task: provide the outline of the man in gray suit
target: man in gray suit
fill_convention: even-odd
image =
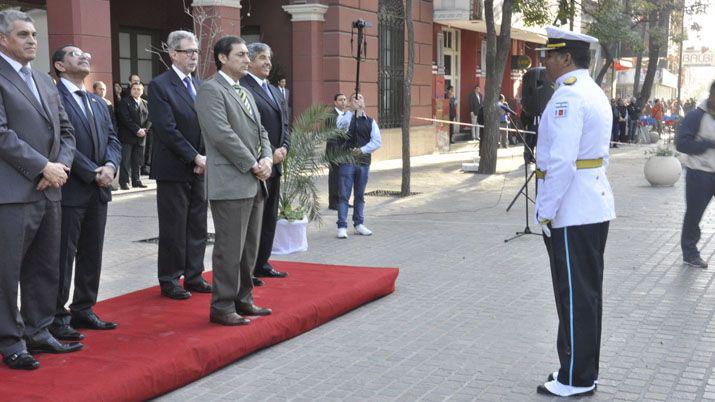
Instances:
[[[226,36],[217,41],[214,47],[214,58],[218,72],[199,88],[195,102],[198,119],[206,147],[207,165],[206,187],[213,217],[216,235],[212,258],[213,268],[213,279],[210,321],[224,325],[245,325],[251,322],[238,313],[253,316],[271,314],[271,310],[253,305],[253,288],[251,273],[257,257],[264,199],[267,193],[265,182],[272,172],[272,149],[267,133],[261,124],[259,112],[251,94],[239,84],[240,78],[246,74],[250,61],[245,41],[236,36]]]
[[[0,187],[4,189],[0,194],[0,352],[6,365],[13,369],[37,369],[39,364],[30,353],[65,353],[79,350],[84,346],[79,342],[62,344],[49,333],[48,326],[52,323],[58,291],[61,212],[61,188],[67,180],[74,154],[75,144],[72,127],[65,112],[57,90],[47,74],[33,70],[30,65],[37,52],[36,32],[33,20],[21,11],[7,10],[0,13]],[[21,310],[17,307],[18,281],[21,288]]]

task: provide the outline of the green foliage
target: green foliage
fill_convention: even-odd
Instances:
[[[658,147],[647,150],[644,153],[648,156],[678,156],[678,153],[671,148],[671,147],[667,145],[665,146],[661,146],[659,145]]]
[[[540,26],[548,24],[551,20],[551,16],[549,10],[549,0],[515,0],[513,6],[513,11],[522,14],[526,26]]]
[[[629,29],[633,22],[632,17],[621,0],[602,0],[591,4],[594,8],[588,10],[588,14],[593,18],[593,22],[588,25],[588,34],[598,38],[600,43],[605,46],[620,42],[625,46],[629,47],[635,51],[639,51],[644,49],[644,45],[640,34],[637,30]]]
[[[279,218],[291,220],[300,220],[307,216],[309,221],[321,222],[320,208],[317,189],[314,178],[321,173],[323,167],[331,162],[342,163],[349,163],[355,160],[343,151],[332,154],[323,153],[325,141],[341,139],[347,136],[346,132],[336,127],[332,107],[325,105],[312,105],[295,120],[292,128],[290,149],[283,163],[283,170],[279,208]]]

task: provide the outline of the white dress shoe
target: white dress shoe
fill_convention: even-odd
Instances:
[[[341,239],[347,239],[348,237],[346,228],[338,228],[337,237]]]

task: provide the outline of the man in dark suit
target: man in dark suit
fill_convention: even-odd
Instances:
[[[198,89],[195,105],[207,152],[207,191],[216,230],[216,237],[213,253],[213,277],[210,321],[223,325],[246,325],[251,321],[238,314],[253,316],[271,314],[272,310],[253,305],[253,286],[251,275],[255,263],[259,241],[264,199],[267,193],[264,181],[271,176],[273,155],[268,135],[260,122],[260,116],[252,95],[238,83],[240,78],[246,74],[250,61],[244,39],[227,35],[216,42],[213,53],[218,72]]]
[[[204,175],[206,164],[205,150],[194,106],[196,91],[200,82],[192,75],[198,64],[198,41],[192,33],[185,31],[174,31],[168,35],[167,44],[172,62],[172,68],[157,77],[150,84],[148,106],[154,134],[156,138],[151,175],[157,182],[157,203],[159,223],[158,277],[162,295],[174,299],[185,299],[191,296],[190,292],[211,293],[211,287],[202,277],[203,265],[207,236],[207,206]],[[179,286],[179,278],[184,275],[184,289]]]
[[[283,77],[278,80],[277,84],[277,88],[283,97],[284,101],[285,108],[288,119],[290,121],[291,114],[290,101],[290,91],[287,87],[287,79]]]
[[[276,271],[269,262],[274,238],[280,197],[280,180],[282,172],[282,162],[286,155],[290,144],[290,132],[285,103],[281,92],[267,81],[272,66],[271,62],[272,52],[268,45],[261,43],[253,43],[248,46],[250,62],[248,73],[241,78],[240,84],[251,92],[258,108],[261,119],[261,123],[267,132],[271,145],[273,156],[273,164],[271,176],[266,182],[269,196],[265,199],[259,249],[254,271],[255,277],[270,277],[279,278],[286,277],[288,273]],[[254,284],[263,284],[254,280]]]
[[[328,187],[329,198],[328,209],[337,211],[339,202],[339,164],[331,163],[329,164]],[[347,98],[345,94],[339,92],[334,95],[334,113],[336,121],[340,117],[345,113],[347,106]],[[333,154],[339,151],[338,141],[334,140],[328,140],[326,144],[326,154]]]
[[[53,67],[60,81],[57,85],[63,105],[74,128],[76,144],[75,158],[67,184],[63,186],[60,261],[60,278],[55,317],[50,331],[57,339],[75,341],[81,340],[85,337],[74,329],[82,328],[98,330],[108,330],[116,328],[116,323],[103,321],[91,309],[96,304],[100,278],[104,236],[107,217],[107,204],[111,199],[110,187],[120,162],[121,150],[108,109],[103,99],[87,91],[83,80],[89,75],[91,56],[75,46],[67,45],[58,49],[52,56]],[[68,312],[65,308],[69,295],[75,258],[74,290],[73,299]]]
[[[58,290],[62,186],[66,183],[72,163],[75,146],[72,128],[50,77],[31,68],[30,62],[35,59],[37,51],[36,31],[33,20],[24,13],[13,10],[0,11],[0,189],[0,255],[0,352],[6,365],[13,369],[37,369],[39,364],[30,353],[63,353],[77,351],[83,347],[81,343],[62,344],[48,332],[48,327],[53,321]],[[18,281],[21,289],[21,309],[18,309]]]
[[[146,186],[140,181],[140,170],[144,160],[144,151],[145,141],[151,128],[151,124],[146,101],[141,97],[143,93],[143,85],[140,83],[132,83],[130,86],[131,95],[123,98],[118,106],[118,114],[119,136],[122,146],[122,159],[119,182],[122,189],[125,190],[129,189],[128,184],[130,175],[131,175],[132,187],[145,188]]]
[[[471,124],[474,125],[472,128],[472,139],[476,140],[480,140],[480,131],[479,127],[475,127],[478,123],[478,119],[482,105],[482,100],[479,85],[475,85],[472,92],[469,96],[468,100],[468,104],[471,120]]]

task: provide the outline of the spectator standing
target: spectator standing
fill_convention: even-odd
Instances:
[[[207,174],[207,191],[216,231],[215,244],[213,250],[213,279],[210,318],[211,322],[229,326],[250,324],[249,320],[240,315],[270,315],[272,310],[253,305],[253,284],[251,278],[259,244],[264,199],[268,193],[264,182],[271,176],[273,162],[273,154],[268,136],[260,121],[257,107],[251,94],[238,83],[247,72],[250,61],[245,41],[237,36],[227,36],[218,40],[214,46],[213,52],[218,72],[199,87],[195,105],[207,152],[208,167]]]
[[[168,52],[172,63],[171,68],[154,79],[150,85],[148,108],[152,129],[156,138],[151,176],[157,183],[156,199],[159,222],[159,244],[157,266],[157,273],[162,295],[169,298],[179,300],[191,297],[191,292],[210,293],[212,288],[202,276],[207,238],[207,204],[205,193],[206,152],[194,105],[196,90],[201,83],[194,75],[199,59],[198,39],[191,32],[178,30],[170,33],[167,39]],[[183,288],[178,284],[181,276],[185,278]]]
[[[248,46],[250,62],[248,73],[240,79],[240,84],[252,94],[259,112],[261,124],[265,129],[271,144],[272,156],[272,171],[270,177],[265,181],[267,188],[268,194],[264,202],[264,207],[258,252],[254,271],[254,277],[264,277],[281,278],[286,277],[288,273],[276,271],[268,260],[271,254],[275,232],[278,213],[280,194],[280,180],[283,172],[282,163],[290,148],[290,131],[285,100],[279,89],[269,83],[267,79],[272,67],[272,49],[264,43],[253,43]],[[262,281],[255,279],[253,285],[261,285]]]
[[[62,344],[47,331],[54,317],[58,289],[61,222],[61,188],[66,182],[73,162],[75,147],[72,126],[49,75],[33,69],[31,65],[37,54],[36,30],[32,18],[19,10],[0,11],[0,139],[0,183],[3,189],[0,193],[0,255],[2,259],[0,270],[0,348],[4,363],[11,369],[33,370],[39,368],[39,363],[30,353],[64,353],[78,351],[84,346],[80,343]],[[18,285],[23,296],[18,309]]]
[[[636,133],[640,116],[639,109],[636,103],[636,98],[631,97],[627,108],[628,118],[628,130],[629,142],[633,143],[637,142]]]
[[[500,144],[502,148],[508,148],[509,138],[509,122],[507,114],[507,110],[511,110],[508,104],[504,95],[500,94],[499,100],[497,104],[498,108],[497,108],[499,115],[499,124],[500,128],[499,132]]]
[[[482,98],[480,93],[480,89],[479,85],[475,85],[472,92],[469,96],[468,101],[472,127],[472,139],[476,140],[480,140],[480,127],[478,127],[478,119],[482,105]]]
[[[129,189],[128,185],[130,177],[132,181],[132,187],[139,188],[147,188],[140,180],[140,171],[144,158],[144,150],[145,140],[151,128],[151,124],[148,112],[147,103],[141,96],[143,93],[143,84],[139,83],[133,83],[129,85],[131,95],[123,98],[118,107],[118,115],[119,135],[122,146],[122,159],[119,182],[121,189],[125,190]]]
[[[116,134],[109,110],[104,99],[85,90],[84,80],[90,73],[91,56],[77,47],[69,45],[59,48],[52,56],[53,69],[60,79],[57,88],[70,121],[75,129],[76,148],[75,157],[67,183],[62,189],[62,216],[60,246],[60,280],[54,321],[49,331],[59,340],[80,341],[85,337],[75,329],[110,330],[117,328],[117,324],[100,319],[93,310],[98,295],[108,204],[112,197],[110,187],[120,164],[121,146]],[[64,308],[70,297],[70,289],[74,265],[74,294],[68,311]]]
[[[658,133],[662,135],[663,129],[663,124],[664,110],[663,103],[658,99],[656,99],[653,106],[651,110],[651,116],[655,121],[655,127]]]
[[[628,115],[628,111],[626,106],[622,98],[618,98],[617,103],[616,112],[617,110],[617,119],[619,135],[619,141],[622,143],[628,143],[627,129]]]
[[[457,120],[457,104],[458,102],[455,95],[455,91],[453,86],[449,86],[447,91],[446,98],[448,101],[448,107],[449,121],[454,122]],[[449,133],[449,142],[454,143],[453,136],[458,130],[458,125],[450,124]]]
[[[340,182],[339,173],[340,165],[332,162],[329,165],[328,185],[329,201],[328,209],[338,211]],[[339,92],[334,95],[334,111],[333,109],[336,125],[339,118],[346,112],[347,106],[347,97],[342,93]],[[339,151],[339,144],[337,140],[328,140],[326,143],[326,154],[333,154],[333,155]]]
[[[291,119],[290,96],[290,91],[287,87],[287,82],[286,78],[279,78],[277,88],[281,93],[285,102],[284,105],[287,115],[288,120],[289,124]]]

